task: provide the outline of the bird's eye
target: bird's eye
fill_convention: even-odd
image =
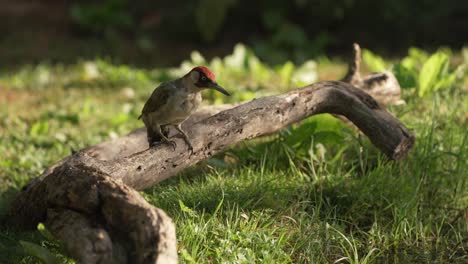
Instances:
[[[204,76],[202,76],[201,79],[202,81],[206,81],[207,78]]]

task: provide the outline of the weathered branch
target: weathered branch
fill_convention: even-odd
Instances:
[[[177,263],[175,228],[170,218],[161,210],[154,207],[148,203],[134,190],[100,171],[82,164],[76,164],[72,165],[65,163],[52,171],[41,180],[31,185],[21,193],[13,205],[12,222],[26,226],[32,226],[44,220],[46,225],[55,236],[64,242],[64,246],[71,255],[81,263]]]
[[[111,175],[136,189],[143,189],[151,186],[173,175],[187,167],[201,160],[211,156],[234,144],[244,140],[272,133],[312,115],[323,113],[331,113],[345,116],[364,132],[377,147],[389,157],[396,160],[405,155],[411,146],[414,139],[410,132],[392,115],[382,107],[367,93],[346,83],[336,82],[322,82],[278,96],[264,97],[221,112],[185,128],[193,142],[194,152],[191,156],[181,138],[176,140],[178,146],[174,152],[169,146],[163,145],[159,147],[144,150],[143,143],[133,146],[127,146],[137,153],[124,158],[108,160],[97,159],[99,151],[93,148],[83,152],[76,157],[75,162],[82,163]],[[144,132],[139,134],[139,142],[144,142],[145,138]]]
[[[359,45],[355,42],[353,45],[353,58],[350,62],[348,71],[344,78],[341,81],[349,83],[355,86],[357,86],[362,83],[362,80],[360,74],[361,54],[361,50]]]
[[[121,138],[85,149],[63,160],[57,165],[45,171],[43,175],[24,188],[12,207],[11,220],[24,225],[34,226],[38,221],[44,221],[49,229],[60,239],[73,257],[84,263],[106,263],[110,258],[117,263],[173,263],[177,261],[174,227],[170,219],[162,211],[151,206],[133,189],[142,190],[174,175],[184,169],[241,141],[272,133],[315,114],[330,113],[344,116],[350,120],[384,153],[391,159],[398,160],[407,154],[414,142],[414,137],[400,122],[369,94],[345,82],[331,81],[317,83],[280,95],[260,98],[237,106],[210,107],[196,114],[184,123],[184,128],[191,140],[194,148],[193,154],[189,153],[182,139],[176,138],[177,147],[174,152],[170,146],[162,145],[148,149],[145,130],[139,129]],[[354,76],[359,69],[359,62],[355,61]],[[77,230],[83,230],[79,235],[71,236]],[[361,79],[350,76],[351,81]],[[377,87],[381,81],[375,81]],[[77,247],[77,242],[84,246]]]
[[[63,242],[65,249],[69,252],[74,252],[75,259],[82,263],[111,263],[113,260],[113,247],[111,239],[104,227],[91,221],[84,215],[73,210],[65,209],[47,209],[46,225],[50,231],[54,234],[56,238]]]
[[[366,77],[362,78],[360,74],[361,56],[361,51],[360,47],[357,43],[353,43],[353,59],[350,63],[348,72],[342,80],[364,90],[375,98],[379,102],[385,105],[397,105],[404,104],[404,101],[400,99],[401,92],[401,88],[398,81],[395,76],[391,71],[387,71],[379,73],[374,73]]]

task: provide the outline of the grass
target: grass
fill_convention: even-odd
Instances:
[[[390,162],[370,144],[368,140],[329,116],[314,117],[274,135],[240,144],[142,193],[148,201],[166,211],[176,222],[180,262],[189,263],[432,263],[466,263],[468,243],[467,140],[467,76],[454,85],[425,97],[418,97],[414,89],[403,90],[403,98],[408,104],[390,109],[415,133],[417,140],[415,147],[405,159],[399,162]],[[0,213],[5,211],[9,201],[16,191],[46,168],[71,152],[126,133],[142,125],[136,118],[153,84],[171,76],[162,71],[141,70],[95,60],[90,65],[83,62],[70,66],[43,65],[39,67],[28,67],[0,75]],[[0,230],[0,263],[36,263],[40,254],[48,254],[60,262],[74,262],[64,256],[59,243],[49,239],[40,232],[23,232],[3,225]],[[344,73],[342,63],[328,62],[318,65],[318,78],[337,79]],[[251,88],[238,87],[239,98],[262,95],[264,88],[261,84],[255,89],[250,76],[241,84]],[[35,251],[27,247],[25,241],[42,247]],[[98,66],[100,77],[93,75],[93,64]],[[222,100],[208,93],[211,102]],[[236,73],[236,79],[247,74]]]

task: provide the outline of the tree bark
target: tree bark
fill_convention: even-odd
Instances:
[[[177,256],[174,224],[165,213],[147,203],[136,191],[150,187],[192,165],[244,140],[270,134],[310,116],[322,113],[330,113],[345,116],[367,136],[375,146],[393,160],[398,160],[406,155],[414,143],[414,137],[406,127],[369,94],[348,83],[337,81],[327,81],[313,84],[281,95],[264,97],[236,106],[226,105],[206,108],[189,118],[183,125],[193,145],[193,154],[189,152],[182,138],[176,138],[177,147],[175,151],[167,145],[148,148],[145,129],[138,129],[126,136],[85,149],[63,160],[50,168],[21,191],[11,209],[10,220],[25,226],[34,226],[39,222],[44,222],[54,235],[62,241],[70,255],[82,263],[177,263]]]
[[[385,105],[400,105],[405,103],[400,97],[401,93],[401,88],[397,79],[391,71],[387,71],[379,73],[374,73],[366,77],[362,78],[360,74],[361,56],[361,51],[360,47],[357,43],[353,43],[353,59],[350,63],[348,72],[342,80],[343,81],[351,84],[364,90],[373,96],[376,100]]]

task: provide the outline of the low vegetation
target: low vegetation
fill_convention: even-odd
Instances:
[[[467,132],[468,51],[454,54],[448,50],[440,50],[432,55],[413,47],[404,58],[388,61],[369,51],[364,52],[364,63],[369,71],[392,70],[403,86],[402,97],[406,104],[389,108],[416,134],[416,145],[407,158],[399,162],[390,162],[355,130],[329,115],[315,116],[274,135],[240,144],[144,192],[145,199],[168,213],[176,223],[180,261],[188,263],[249,263],[260,262],[273,263],[467,263],[468,251]],[[219,82],[233,94],[230,98],[208,92],[204,95],[212,103],[237,102],[286,91],[318,80],[339,79],[345,74],[345,63],[323,57],[297,66],[290,62],[273,67],[263,63],[246,47],[238,44],[230,56],[207,60],[197,51],[177,69],[140,69],[103,60],[81,61],[71,65],[54,65],[42,64],[23,67],[16,72],[0,72],[0,214],[4,215],[12,197],[25,184],[55,162],[77,150],[125,134],[142,125],[137,119],[146,98],[159,82],[179,76],[194,65],[208,64],[218,76]],[[2,263],[73,262],[65,257],[60,244],[51,237],[42,224],[36,232],[24,232],[5,225],[0,228],[0,259]]]

